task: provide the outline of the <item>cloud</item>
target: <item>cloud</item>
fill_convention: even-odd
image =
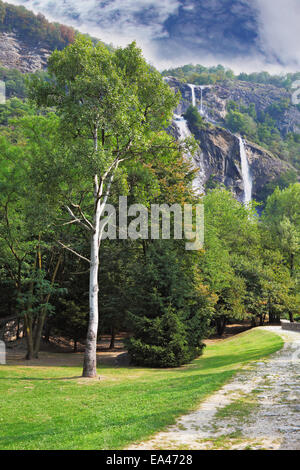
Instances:
[[[260,46],[269,61],[277,61],[286,66],[295,66],[300,68],[300,50],[299,46],[300,40],[300,29],[299,25],[300,17],[300,4],[299,0],[254,0],[254,4],[258,12],[258,22],[259,28]]]
[[[300,16],[300,0],[84,0],[10,0],[13,4],[21,5],[44,14],[49,19],[70,25],[101,39],[105,42],[123,46],[134,40],[142,47],[145,57],[159,68],[167,68],[188,63],[201,63],[205,65],[214,65],[218,62],[231,67],[236,71],[251,71],[264,69],[275,71],[300,69],[300,51],[298,47],[300,36],[299,20]]]
[[[163,25],[169,16],[177,13],[180,3],[178,0],[108,0],[104,1],[90,0],[81,1],[75,0],[66,0],[62,1],[48,0],[17,0],[11,2],[18,5],[21,4],[34,11],[44,13],[47,17],[57,21],[65,22],[92,34],[100,35],[103,40],[120,44],[127,43],[134,39],[138,39],[144,42],[150,41],[158,37],[164,37],[167,33],[164,29]]]

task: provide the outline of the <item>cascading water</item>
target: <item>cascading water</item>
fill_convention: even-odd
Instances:
[[[203,155],[201,154],[200,158],[196,158],[192,156],[188,151],[185,156],[188,157],[192,163],[194,168],[199,170],[198,171],[193,182],[193,186],[195,193],[200,195],[204,194],[204,187],[203,183],[205,176],[203,161]],[[182,116],[178,115],[174,115],[174,118],[173,122],[177,128],[179,135],[179,140],[182,141],[191,136],[192,134],[188,127],[187,121]]]
[[[195,88],[196,86],[192,84],[188,84],[188,86],[189,86],[191,90],[192,100],[192,106],[196,107],[196,103]]]
[[[243,180],[244,192],[244,198],[243,200],[244,204],[248,204],[252,199],[252,180],[249,167],[248,160],[246,152],[244,140],[239,136],[240,155],[241,163],[242,176]]]
[[[204,192],[205,170],[203,158],[203,154],[193,157],[189,152],[185,155],[192,161],[194,168],[198,168],[193,184],[194,189],[196,193],[200,195],[205,193]],[[183,116],[177,115],[175,113],[173,122],[178,130],[179,136],[179,140],[183,141],[184,140],[192,135],[189,129],[187,122]],[[191,100],[193,107],[197,107],[195,91],[196,85],[188,84],[188,85],[191,90]],[[203,105],[202,92],[202,87],[201,89],[201,109],[204,115]]]
[[[204,116],[205,112],[204,114],[203,103],[203,88],[204,87],[200,86],[201,94],[201,99],[200,108],[200,112],[201,116]]]
[[[182,116],[174,114],[174,122],[179,132],[179,139],[182,140],[186,139],[186,138],[191,136],[191,133],[188,127],[187,122]]]

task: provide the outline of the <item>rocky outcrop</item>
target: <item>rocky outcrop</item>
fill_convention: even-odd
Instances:
[[[291,100],[291,93],[284,89],[271,85],[266,85],[236,80],[232,81],[229,80],[224,82],[219,82],[214,85],[202,86],[202,97],[204,109],[210,120],[223,124],[227,113],[226,106],[229,100],[233,100],[238,103],[248,106],[254,102],[257,113],[264,111],[271,105],[279,103],[283,100]],[[300,133],[300,112],[298,108],[292,104],[290,105],[277,120],[276,124],[281,133],[284,134],[290,132]],[[182,98],[176,112],[178,114],[183,114],[191,103],[191,89],[188,84],[181,82],[177,79],[172,77],[167,77],[166,80],[173,89],[181,92]],[[200,106],[201,98],[201,87],[196,85],[195,92],[197,106]]]
[[[252,103],[255,104],[257,112],[263,111],[270,105],[289,97],[288,91],[272,86],[255,84],[238,81],[228,81],[223,83],[202,87],[198,86],[194,88],[197,108],[200,108],[202,95],[203,111],[207,121],[206,125],[196,130],[195,137],[199,142],[200,150],[194,157],[194,161],[199,168],[199,176],[201,173],[201,186],[212,187],[216,184],[222,184],[231,189],[239,201],[243,201],[244,190],[241,169],[240,146],[238,137],[234,135],[223,127],[226,114],[226,104],[230,99],[248,106]],[[245,140],[245,146],[252,179],[252,195],[254,199],[260,200],[265,186],[275,180],[292,167],[287,163],[256,144]],[[192,91],[190,86],[172,77],[168,77],[166,81],[175,91],[180,91],[182,98],[176,111],[177,115],[183,115],[192,102]],[[300,123],[300,113],[296,107],[291,105],[282,117],[278,125],[282,132],[295,131]],[[182,137],[179,124],[175,118],[169,130],[178,140]]]
[[[52,52],[42,44],[34,44],[26,42],[15,33],[4,33],[0,33],[0,63],[6,67],[10,68],[14,68],[24,73],[33,72],[46,67],[47,60],[51,53]]]
[[[199,133],[202,156],[202,165],[204,165],[205,177],[204,183],[215,183],[222,184],[231,189],[239,200],[243,200],[243,183],[242,179],[239,141],[237,137],[223,128],[210,126],[209,128],[203,129]],[[247,154],[253,185],[253,195],[254,199],[260,199],[260,194],[266,184],[276,179],[282,174],[292,167],[286,163],[259,146],[251,142],[245,141],[245,147]]]

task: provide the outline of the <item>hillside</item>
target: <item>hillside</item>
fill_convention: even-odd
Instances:
[[[74,41],[76,31],[70,27],[56,23],[51,23],[41,14],[36,15],[25,8],[16,6],[0,1],[0,63],[9,68],[14,68],[22,72],[33,72],[46,66],[47,59],[53,50],[57,49],[61,50],[66,46]]]
[[[243,135],[247,142],[248,156],[253,179],[253,196],[259,200],[264,200],[277,184],[284,187],[291,182],[297,181],[300,168],[300,141],[299,137],[300,121],[300,109],[291,102],[293,80],[298,78],[299,74],[288,74],[284,76],[273,76],[265,72],[253,74],[241,74],[237,76],[230,70],[220,66],[206,68],[200,65],[188,65],[175,69],[167,70],[162,73],[171,88],[181,93],[181,101],[174,114],[182,117],[193,104],[205,125],[190,129],[200,144],[200,149],[195,158],[195,165],[201,169],[197,184],[199,190],[221,184],[231,188],[239,200],[243,193],[243,182],[241,176],[239,146],[236,138],[232,134]],[[36,15],[22,7],[17,7],[0,1],[0,79],[6,82],[7,98],[16,96],[23,99],[26,95],[24,74],[36,72],[46,68],[47,60],[54,49],[61,49],[74,41],[77,32],[72,28],[55,23],[51,23],[41,14]],[[172,133],[179,138],[178,123],[175,118]],[[5,113],[4,125],[9,113]]]

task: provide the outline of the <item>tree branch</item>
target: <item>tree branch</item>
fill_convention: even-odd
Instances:
[[[84,223],[79,219],[78,219],[70,208],[70,207],[66,205],[67,206],[65,206],[67,210],[71,217],[72,217],[73,221],[77,223],[90,232],[92,231],[92,227],[91,229],[90,226]]]
[[[81,205],[73,204],[72,202],[72,205],[73,207],[78,209],[81,216],[86,224],[91,230],[95,232],[95,228],[92,224],[86,217],[82,211],[81,207],[79,206]]]
[[[57,243],[65,249],[69,251],[74,254],[81,259],[89,263],[90,265],[90,260],[76,252],[76,251],[65,245],[61,242],[57,240]]]

